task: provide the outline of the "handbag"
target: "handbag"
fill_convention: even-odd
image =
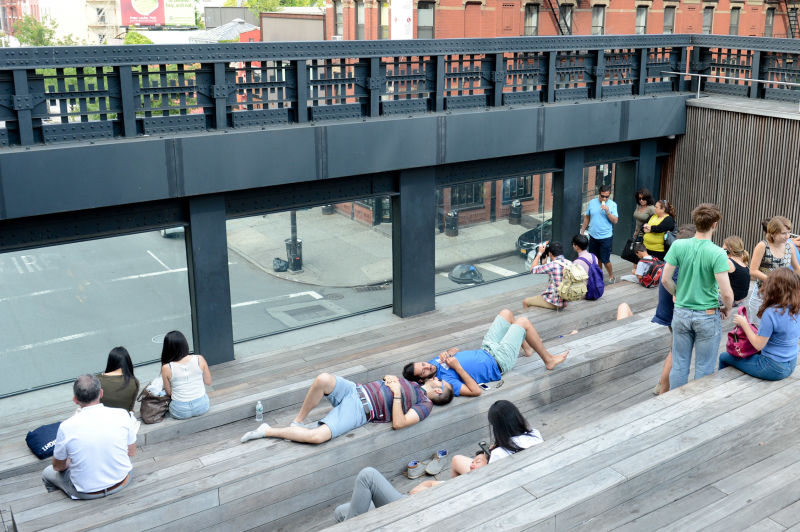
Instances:
[[[639,232],[637,232],[632,239],[628,239],[621,253],[621,258],[630,262],[634,264],[638,263],[639,259],[634,250],[634,247],[636,243],[641,241],[641,237]]]
[[[161,422],[164,418],[169,408],[171,397],[164,395],[155,395],[146,388],[144,388],[136,400],[141,402],[140,413],[142,421],[146,424],[152,424]]]
[[[47,458],[53,456],[55,442],[60,424],[60,422],[56,422],[48,425],[41,426],[27,433],[26,438],[26,443],[32,452],[40,459]]]
[[[726,351],[732,356],[738,358],[747,358],[759,352],[760,351],[754,348],[748,339],[743,328],[737,325],[729,332],[726,345]],[[738,313],[747,319],[749,325],[753,331],[757,333],[757,329],[748,319],[746,308],[742,306],[738,309]]]

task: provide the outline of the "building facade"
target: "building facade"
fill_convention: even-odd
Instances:
[[[691,0],[551,0],[404,0],[413,2],[414,38],[487,38],[508,36],[576,34],[575,35],[689,33],[726,34],[746,36],[799,37],[797,19],[800,1],[723,0],[713,1]],[[391,39],[391,3],[386,1],[327,0],[326,5],[326,39]]]
[[[124,37],[123,30],[120,25],[120,11],[119,0],[38,0],[40,16],[49,18],[57,23],[56,32],[56,38],[63,39],[69,36],[80,42],[88,45],[119,44]]]
[[[39,19],[39,0],[0,0],[0,30],[5,34],[13,35],[14,29],[14,24],[25,16],[32,16]]]

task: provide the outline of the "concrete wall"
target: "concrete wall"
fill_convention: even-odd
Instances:
[[[324,39],[324,21],[322,15],[300,15],[276,13],[261,13],[261,41],[312,41]]]

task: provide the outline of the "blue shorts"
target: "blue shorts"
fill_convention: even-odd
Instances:
[[[326,397],[334,408],[319,422],[327,425],[331,432],[331,439],[335,438],[367,423],[366,415],[355,383],[336,375],[336,384],[333,391]]]
[[[591,237],[589,243],[588,252],[595,254],[598,258],[600,263],[605,264],[610,262],[610,259],[613,237],[598,239]]]
[[[205,394],[201,397],[191,401],[184,402],[172,400],[169,405],[169,411],[172,417],[176,419],[186,419],[204,414],[209,410],[210,404],[207,394]]]

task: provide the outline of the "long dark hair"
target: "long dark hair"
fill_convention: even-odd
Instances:
[[[496,447],[504,448],[511,453],[515,453],[524,450],[513,441],[514,437],[527,433],[531,430],[527,422],[515,405],[509,401],[505,400],[497,400],[490,408],[488,414],[488,419],[491,426],[494,442]]]
[[[637,207],[640,198],[645,200],[647,206],[654,205],[654,198],[648,188],[642,188],[638,190],[635,195]]]
[[[761,318],[766,309],[770,307],[775,307],[780,314],[788,313],[795,316],[800,314],[800,278],[789,268],[781,267],[770,272],[760,288],[760,294],[762,295],[763,301],[757,313],[757,317]]]
[[[105,369],[105,373],[109,373],[116,370],[121,369],[123,377],[123,384],[120,389],[123,389],[127,387],[131,379],[134,378],[134,370],[131,358],[127,349],[121,346],[119,346],[114,348],[108,353],[107,364]]]
[[[188,343],[184,335],[180,331],[174,330],[167,333],[164,338],[161,357],[161,365],[180,360],[189,354],[189,348]]]

